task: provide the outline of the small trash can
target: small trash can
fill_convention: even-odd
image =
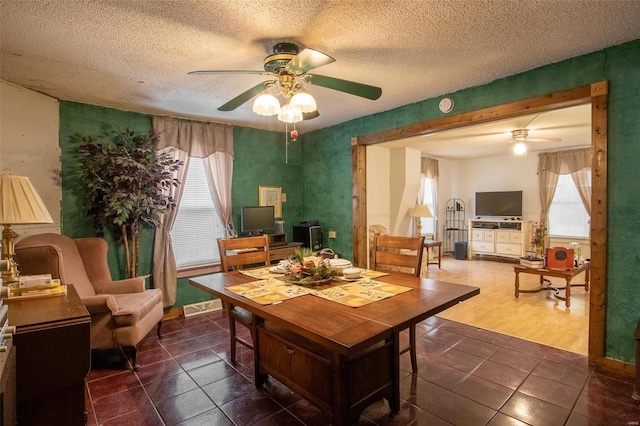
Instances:
[[[455,242],[454,247],[454,255],[455,259],[460,260],[466,260],[467,258],[467,243],[466,241],[464,242]]]

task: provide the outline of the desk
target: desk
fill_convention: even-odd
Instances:
[[[13,337],[17,358],[17,407],[18,421],[20,425],[85,425],[85,378],[90,369],[90,315],[72,285],[68,287],[67,295],[23,300],[4,300],[8,307],[8,316],[10,324],[16,327],[16,333]]]
[[[515,278],[515,296],[517,299],[520,293],[536,293],[545,290],[551,290],[555,292],[554,297],[565,301],[566,307],[570,307],[571,287],[584,287],[587,292],[589,288],[590,272],[590,262],[585,262],[580,266],[571,270],[547,269],[541,269],[531,268],[520,265],[514,266]],[[533,290],[519,290],[519,274],[521,273],[540,275],[540,287]],[[559,296],[559,288],[551,286],[544,286],[545,276],[565,279],[565,297]],[[571,280],[576,276],[585,271],[585,282],[582,284],[571,284]]]
[[[427,268],[428,270],[428,265],[433,264],[437,264],[439,269],[441,268],[442,241],[426,240],[424,240],[423,245],[424,248],[427,248],[427,252],[431,247],[437,247],[438,249],[438,258],[437,262],[431,262],[429,261],[428,252],[427,253]]]
[[[190,284],[220,298],[226,302],[246,309],[253,313],[254,357],[256,387],[262,387],[269,373],[319,408],[334,425],[352,424],[356,422],[365,408],[382,397],[387,398],[392,411],[397,412],[400,406],[399,383],[399,332],[479,293],[479,288],[395,273],[376,280],[409,287],[413,290],[358,308],[353,308],[310,295],[300,296],[277,304],[261,305],[227,290],[227,286],[240,284],[254,280],[236,271],[191,278]]]

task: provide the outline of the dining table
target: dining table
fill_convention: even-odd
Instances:
[[[295,296],[278,299],[251,298],[237,290],[265,281],[237,270],[195,277],[188,280],[191,285],[219,298],[225,303],[243,308],[252,313],[252,336],[254,344],[255,387],[262,388],[270,375],[319,408],[333,425],[353,424],[358,420],[363,410],[379,399],[386,398],[392,412],[398,412],[400,407],[400,332],[460,302],[479,294],[477,287],[419,277],[394,271],[359,283],[337,278],[328,283],[315,287],[307,287]],[[377,289],[361,289],[364,298],[351,298],[341,302],[320,296],[346,294],[350,285],[376,285]],[[393,294],[374,300],[364,300],[370,295],[379,296],[377,290],[389,290]],[[288,286],[285,281],[270,281]]]

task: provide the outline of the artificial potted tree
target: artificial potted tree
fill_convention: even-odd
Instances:
[[[153,129],[144,134],[136,134],[128,129],[114,129],[113,140],[107,143],[101,142],[94,136],[73,135],[72,140],[78,144],[78,175],[83,205],[88,216],[92,221],[99,236],[108,228],[124,247],[128,277],[134,277],[138,275],[140,231],[143,226],[155,227],[159,225],[160,215],[176,207],[174,199],[168,195],[166,189],[181,184],[172,174],[183,164],[180,160],[175,160],[169,152],[156,153],[158,134]]]

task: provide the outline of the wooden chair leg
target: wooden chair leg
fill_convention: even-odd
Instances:
[[[415,373],[418,369],[417,365],[416,344],[416,331],[415,326],[410,326],[409,330],[410,348],[410,356],[411,360],[412,370]]]
[[[161,334],[161,329],[163,322],[163,320],[160,320],[157,325],[157,337],[160,341],[163,338]]]
[[[227,312],[228,316],[229,323],[230,343],[230,357],[232,364],[235,364],[236,356],[236,334],[235,321],[230,310],[234,308],[228,306]]]

